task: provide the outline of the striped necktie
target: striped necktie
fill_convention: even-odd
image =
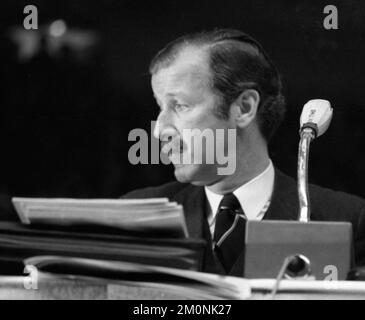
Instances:
[[[228,274],[244,249],[246,218],[238,200],[233,193],[225,195],[220,203],[216,219],[215,229],[213,238],[214,244],[214,250],[218,258]]]

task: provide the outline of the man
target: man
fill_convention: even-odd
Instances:
[[[160,110],[157,120],[155,134],[162,142],[164,151],[168,152],[169,157],[174,164],[177,182],[134,191],[123,197],[132,198],[166,197],[183,205],[190,237],[207,239],[209,245],[205,255],[202,271],[224,274],[241,275],[236,261],[243,249],[245,220],[275,219],[280,220],[298,220],[298,200],[295,180],[286,176],[273,166],[268,153],[268,143],[283,118],[285,109],[280,76],[272,62],[259,44],[249,36],[237,30],[216,30],[214,31],[184,36],[170,43],[155,56],[150,67],[152,89]],[[353,225],[355,245],[355,258],[358,265],[365,263],[365,201],[357,197],[314,186],[310,186],[310,193],[312,208],[312,220],[350,221]],[[185,129],[214,130],[223,129],[225,133],[234,128],[236,134],[235,152],[236,168],[232,174],[226,175],[218,174],[219,163],[202,163],[177,161],[186,153],[194,154],[184,137],[183,133]],[[218,145],[229,153],[223,145]]]

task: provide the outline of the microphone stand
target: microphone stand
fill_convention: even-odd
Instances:
[[[299,222],[310,222],[310,204],[308,188],[308,167],[309,149],[311,141],[315,138],[315,130],[310,127],[304,127],[301,132],[300,137],[301,137],[299,145],[298,158],[298,169],[297,173],[298,177],[297,181],[298,185],[299,205]]]

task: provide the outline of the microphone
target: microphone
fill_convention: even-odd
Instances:
[[[300,131],[301,135],[306,128],[312,131],[314,135],[314,138],[318,137],[325,133],[329,126],[333,115],[333,110],[329,101],[320,99],[315,99],[309,101],[304,105],[300,119]]]
[[[310,222],[310,205],[308,191],[308,165],[309,149],[311,141],[325,133],[329,126],[333,115],[333,110],[329,101],[320,99],[309,100],[304,106],[300,118],[300,139],[298,155],[298,184],[299,206],[299,222]]]

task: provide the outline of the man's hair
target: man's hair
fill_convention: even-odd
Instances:
[[[190,46],[204,48],[208,49],[209,64],[211,75],[212,90],[221,97],[223,101],[217,107],[216,114],[222,118],[227,118],[229,113],[229,107],[234,100],[246,89],[254,89],[258,91],[260,95],[260,102],[258,108],[258,121],[261,132],[267,141],[272,137],[275,131],[282,121],[285,113],[285,104],[280,76],[275,66],[260,44],[254,39],[248,35],[238,30],[230,29],[219,29],[211,31],[189,34],[181,37],[169,43],[152,59],[149,70],[152,75],[161,69],[170,66],[175,60],[180,52],[184,49]]]

